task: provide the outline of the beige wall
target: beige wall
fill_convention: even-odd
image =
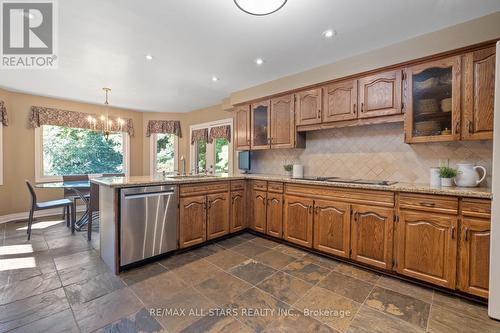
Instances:
[[[232,93],[229,102],[233,105],[298,88],[323,82],[411,60],[463,47],[482,42],[500,38],[500,11],[486,16],[431,33],[423,35],[386,47],[358,55],[296,74],[288,76],[243,90]]]
[[[28,127],[28,120],[31,106],[40,106],[51,107],[97,114],[101,114],[105,111],[102,106],[43,97],[0,90],[0,98],[6,101],[6,105],[9,118],[9,126],[3,128],[4,170],[4,185],[0,187],[0,216],[14,213],[25,212],[29,209],[30,199],[24,180],[35,181],[35,149],[34,130]],[[143,171],[142,154],[143,134],[142,113],[122,109],[110,108],[110,115],[133,119],[135,134],[130,140],[130,175],[142,175]],[[63,191],[55,190],[38,190],[40,200],[49,200],[61,198]]]

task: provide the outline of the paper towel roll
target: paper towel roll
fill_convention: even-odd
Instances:
[[[303,165],[295,164],[293,166],[293,174],[292,178],[303,178],[304,170],[304,169]]]

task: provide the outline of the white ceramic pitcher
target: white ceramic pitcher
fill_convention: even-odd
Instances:
[[[465,163],[463,164],[457,164],[458,174],[455,180],[456,185],[460,187],[476,187],[485,179],[486,175],[486,171],[485,167],[481,166],[475,166],[472,164]],[[483,173],[481,179],[476,171],[478,169],[482,170]]]

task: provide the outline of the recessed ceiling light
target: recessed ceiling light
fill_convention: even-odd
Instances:
[[[336,35],[336,31],[335,31],[331,29],[327,29],[329,30],[325,30],[322,35],[326,38],[330,38]]]
[[[213,82],[215,82],[219,81],[219,78],[215,76],[213,76],[212,79]]]
[[[151,61],[153,58],[153,56],[149,54],[148,54],[144,57],[148,60]]]
[[[264,61],[262,58],[257,58],[255,61],[256,64],[260,66],[261,65],[265,62]]]

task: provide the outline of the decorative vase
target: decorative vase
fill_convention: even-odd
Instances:
[[[457,186],[462,187],[476,187],[485,179],[486,175],[486,169],[482,166],[474,166],[473,164],[466,163],[462,164],[457,164],[458,174],[455,178],[455,182]],[[481,169],[482,173],[481,179],[476,171]]]
[[[441,186],[446,187],[452,187],[453,185],[453,178],[441,178]]]

